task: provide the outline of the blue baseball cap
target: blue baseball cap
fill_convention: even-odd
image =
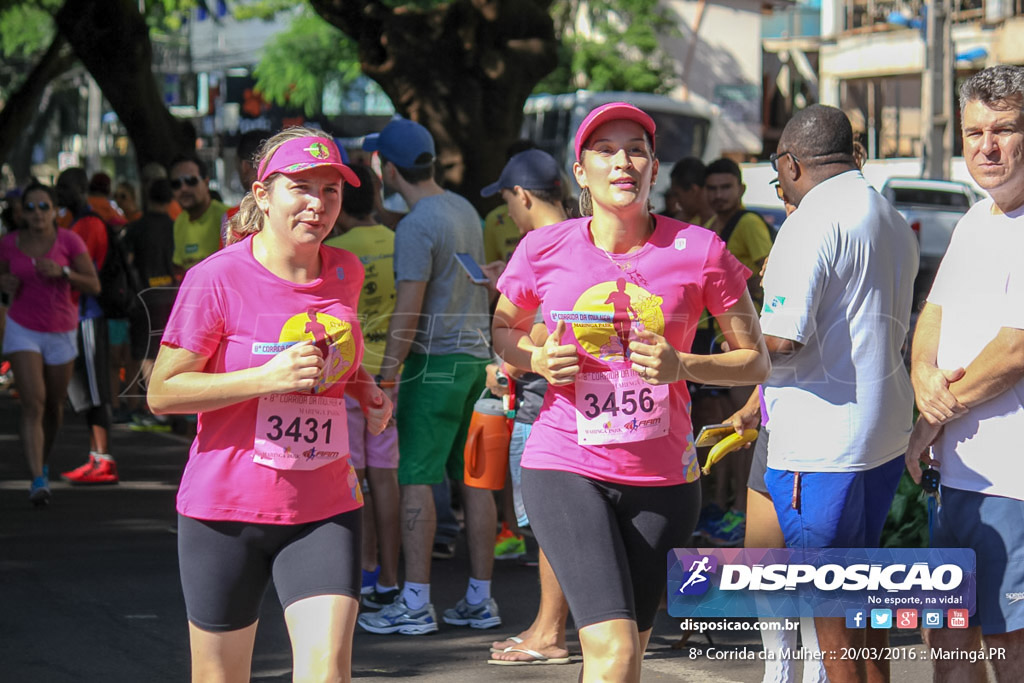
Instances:
[[[482,197],[488,197],[496,194],[503,189],[510,189],[516,186],[529,190],[558,189],[562,183],[560,172],[556,161],[550,154],[538,149],[531,149],[519,153],[510,158],[501,173],[498,181],[483,188],[480,193]]]
[[[405,118],[395,118],[379,133],[367,135],[362,145],[365,151],[376,151],[398,167],[411,169],[432,166],[436,157],[434,141],[428,130],[420,124]],[[429,155],[429,161],[424,157],[425,153]]]

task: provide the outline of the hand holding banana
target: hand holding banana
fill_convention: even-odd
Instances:
[[[705,466],[701,469],[704,475],[708,475],[711,467],[729,453],[739,448],[745,444],[753,441],[757,439],[758,433],[758,429],[746,429],[741,433],[734,433],[727,436],[714,445],[708,455]]]

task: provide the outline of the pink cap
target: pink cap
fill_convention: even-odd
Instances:
[[[360,182],[356,174],[343,163],[339,150],[332,139],[319,137],[304,137],[289,140],[280,145],[269,158],[264,160],[260,165],[257,179],[261,182],[274,173],[289,174],[316,167],[329,166],[339,171],[344,181],[350,185],[359,186]]]
[[[592,110],[583,121],[577,131],[575,138],[575,151],[576,161],[580,160],[581,152],[584,144],[596,128],[610,121],[625,120],[636,122],[649,134],[653,149],[656,129],[655,121],[646,113],[640,109],[626,102],[614,102],[602,105]]]

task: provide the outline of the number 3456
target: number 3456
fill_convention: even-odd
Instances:
[[[590,419],[596,418],[603,413],[609,413],[613,416],[617,416],[621,412],[625,415],[633,415],[639,411],[645,413],[649,413],[653,411],[655,405],[651,388],[647,387],[638,390],[627,390],[622,392],[621,397],[617,399],[617,393],[611,393],[605,396],[602,403],[598,394],[589,393],[584,395],[584,400],[589,402],[583,414]]]

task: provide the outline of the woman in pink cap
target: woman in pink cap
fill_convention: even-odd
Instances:
[[[292,646],[295,680],[350,680],[352,638],[360,588],[360,522],[362,494],[349,458],[345,394],[358,400],[371,430],[382,431],[391,416],[391,403],[360,365],[364,345],[356,314],[364,268],[350,252],[322,246],[340,211],[342,184],[360,182],[343,162],[333,141],[313,129],[291,128],[270,138],[261,149],[258,176],[235,219],[240,241],[212,255],[188,272],[181,286],[154,369],[148,397],[154,413],[199,413],[198,430],[177,496],[179,563],[189,622],[194,681],[248,681],[261,598],[271,577],[281,601]]]
[[[686,381],[745,386],[765,379],[771,367],[746,285],[750,273],[728,251],[722,241],[709,230],[651,213],[648,199],[659,168],[654,155],[655,123],[644,111],[622,102],[603,105],[589,114],[576,133],[574,174],[582,189],[581,217],[528,234],[520,243],[497,285],[502,294],[494,317],[494,349],[507,362],[543,375],[551,385],[522,458],[523,496],[532,527],[566,595],[578,629],[584,657],[582,681],[639,681],[642,657],[666,583],[666,555],[671,548],[686,545],[696,525],[700,504],[699,470],[690,421]],[[715,315],[732,350],[711,356],[689,354],[697,321],[705,307]],[[550,333],[543,345],[532,343],[529,332],[539,308]]]

